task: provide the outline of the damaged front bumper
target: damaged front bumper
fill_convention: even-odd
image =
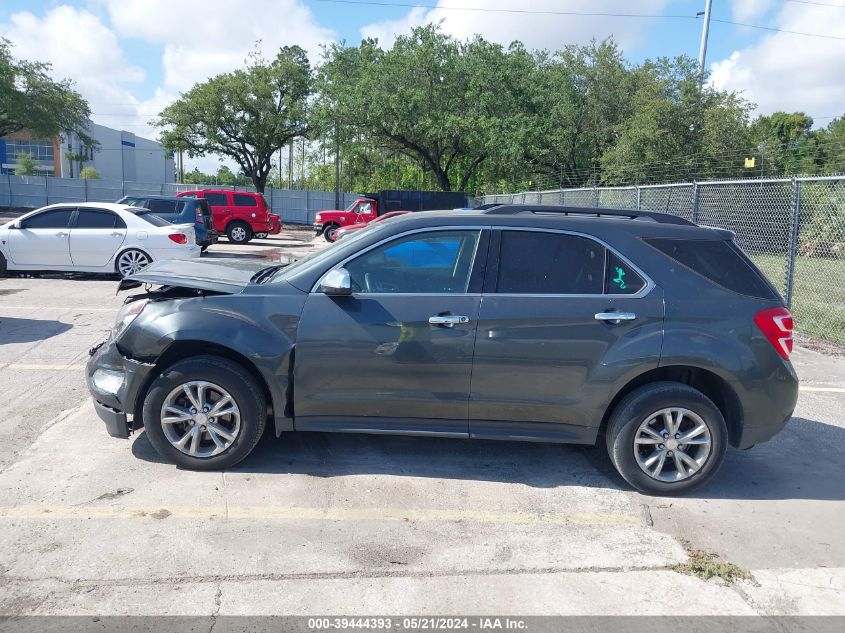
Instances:
[[[142,422],[136,413],[142,388],[148,384],[148,380],[155,366],[124,357],[111,339],[91,349],[86,369],[86,379],[88,388],[93,398],[96,412],[106,426],[107,431],[112,437],[128,438],[133,430],[142,426]]]

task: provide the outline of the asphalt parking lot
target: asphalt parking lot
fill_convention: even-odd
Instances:
[[[793,357],[803,384],[796,416],[775,440],[746,452],[731,450],[714,484],[687,498],[649,498],[629,490],[597,448],[554,445],[306,433],[264,437],[256,452],[236,468],[219,474],[182,471],[160,461],[142,431],[126,441],[110,438],[95,414],[84,385],[83,368],[90,347],[103,339],[121,302],[114,278],[47,275],[0,279],[0,505],[0,614],[393,614],[414,613],[747,615],[845,614],[845,467],[845,360],[799,348]],[[319,248],[307,232],[289,232],[239,248],[219,244],[208,255],[274,259]],[[689,549],[705,550],[752,573],[754,580],[730,584],[679,573],[672,566],[687,562]]]

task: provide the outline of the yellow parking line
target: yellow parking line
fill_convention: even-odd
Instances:
[[[799,391],[810,392],[845,393],[845,388],[835,387],[821,387],[803,386],[803,385],[799,387]]]
[[[40,364],[18,363],[10,363],[6,364],[0,364],[0,369],[34,370],[45,370],[68,371],[76,371],[84,369],[85,365],[79,364]]]
[[[200,519],[293,520],[427,522],[457,522],[511,524],[537,524],[560,525],[570,524],[593,525],[643,525],[642,519],[634,515],[589,513],[538,513],[488,510],[456,510],[381,508],[353,508],[271,507],[231,507],[115,508],[104,506],[24,506],[20,507],[0,507],[0,519],[38,519],[43,520],[90,519]]]

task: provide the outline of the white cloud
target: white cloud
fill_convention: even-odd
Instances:
[[[16,58],[46,62],[52,65],[51,75],[56,79],[73,79],[76,88],[91,105],[95,122],[112,127],[125,127],[136,133],[149,135],[150,129],[145,125],[147,117],[141,117],[142,105],[127,86],[133,86],[145,80],[144,71],[127,61],[116,35],[95,15],[83,9],[60,5],[49,10],[41,16],[25,11],[12,14],[7,23],[0,23],[0,35],[14,43],[13,54]]]
[[[308,52],[313,65],[320,57],[320,45],[335,39],[334,33],[318,24],[309,10],[298,0],[252,0],[247,7],[243,3],[221,0],[107,0],[107,7],[113,26],[121,35],[163,45],[162,63],[164,74],[163,89],[171,93],[187,90],[195,83],[220,73],[229,72],[243,65],[248,53],[254,49],[256,41],[261,40],[261,47],[265,57],[271,57],[280,46],[298,44]]]
[[[655,23],[651,20],[626,17],[560,15],[537,13],[539,11],[585,13],[629,13],[658,14],[669,4],[669,0],[642,0],[636,3],[621,3],[616,0],[574,0],[564,3],[557,0],[536,0],[530,3],[514,4],[512,0],[439,0],[437,8],[428,10],[417,7],[410,10],[406,16],[397,20],[388,20],[368,25],[361,29],[362,37],[377,37],[383,46],[390,46],[397,35],[409,32],[412,27],[442,20],[444,31],[464,40],[479,33],[489,40],[506,45],[517,39],[530,48],[558,50],[567,44],[587,43],[592,39],[602,40],[612,36],[624,50],[634,49],[641,42],[647,28]],[[524,9],[535,13],[512,13],[492,11],[446,9],[449,5],[480,9]]]
[[[733,52],[728,58],[711,64],[711,81],[717,88],[743,92],[744,96],[757,104],[760,113],[765,114],[780,110],[789,111],[803,111],[812,116],[823,117],[842,114],[845,107],[845,83],[842,78],[845,65],[845,40],[808,37],[779,32],[765,35],[753,45]],[[773,23],[780,29],[836,36],[845,39],[845,9],[801,4],[785,5]]]
[[[775,4],[775,0],[732,0],[731,7],[733,17],[738,21],[745,21],[756,18],[764,14],[772,8]]]

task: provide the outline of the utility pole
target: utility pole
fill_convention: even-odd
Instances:
[[[339,124],[336,120],[335,125],[335,209],[341,209],[340,176],[340,167],[339,144]]]
[[[291,137],[289,144],[289,148],[288,159],[289,157],[288,171],[289,189],[293,189],[293,174],[294,160],[293,156],[294,148],[294,141]]]
[[[698,61],[700,70],[703,74],[705,67],[709,28],[711,12],[712,0],[706,0],[705,10],[703,13],[703,23],[701,41]],[[702,15],[700,12],[698,15]]]

